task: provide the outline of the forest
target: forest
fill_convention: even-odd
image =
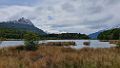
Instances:
[[[89,39],[89,37],[87,35],[78,33],[62,33],[60,34],[49,34],[45,36],[47,40],[48,39]]]
[[[98,37],[98,39],[103,40],[120,40],[120,28],[116,28],[114,29],[107,30],[105,31],[100,33]]]
[[[23,30],[15,29],[2,28],[0,28],[0,38],[9,39],[23,39],[24,34],[29,33],[34,33],[32,32]],[[34,34],[36,34],[35,32]]]
[[[41,40],[51,40],[64,39],[89,39],[89,37],[87,35],[78,33],[69,33],[55,34],[49,34],[43,35],[36,33],[28,31],[15,29],[1,28],[0,29],[0,38],[3,39],[1,38],[8,39],[23,39],[24,34],[28,33],[32,33],[38,35]]]

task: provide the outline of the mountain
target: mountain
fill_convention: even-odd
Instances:
[[[16,29],[20,30],[29,31],[43,35],[47,34],[42,30],[34,26],[32,22],[28,19],[22,18],[20,18],[20,19],[12,21],[2,22],[0,22],[0,28],[5,28],[12,29]]]
[[[91,39],[98,39],[98,37],[101,33],[109,30],[120,29],[120,28],[119,24],[118,26],[115,26],[111,28],[102,30],[99,31],[88,35]]]
[[[97,39],[98,35],[105,30],[101,30],[101,31],[96,32],[89,35],[88,36],[92,39]]]
[[[120,40],[120,28],[115,28],[107,30],[106,30],[100,33],[98,37],[98,39],[103,40]]]

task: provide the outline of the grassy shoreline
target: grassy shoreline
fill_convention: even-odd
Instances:
[[[64,43],[59,42],[55,43],[50,42],[48,43],[39,45],[37,50],[35,51],[29,51],[24,49],[24,46],[9,47],[5,47],[0,49],[0,68],[120,68],[120,47],[103,48],[86,48],[76,49],[68,47],[66,48],[63,46],[68,46],[76,44],[73,42],[62,42]],[[117,42],[113,43],[116,44],[116,43]],[[118,41],[120,41],[119,39]]]
[[[91,48],[84,48],[76,50],[76,49],[69,48],[65,48],[62,46],[40,46],[39,45],[38,50],[34,51],[29,51],[16,49],[19,47],[12,47],[0,49],[0,67],[3,68],[120,68],[120,48],[95,48],[97,49]]]

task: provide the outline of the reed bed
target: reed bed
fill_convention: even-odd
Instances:
[[[79,49],[65,48],[62,46],[39,46],[37,50],[35,51],[27,51],[23,49],[22,50],[23,46],[18,46],[20,47],[14,47],[4,48],[0,49],[0,68],[120,68],[120,48],[96,48],[98,49],[90,48],[85,48]]]
[[[72,42],[53,42],[43,43],[40,45],[49,46],[76,46],[76,43],[71,41]]]
[[[110,44],[120,44],[120,40],[109,40]]]

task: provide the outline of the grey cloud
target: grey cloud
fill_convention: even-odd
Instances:
[[[119,4],[120,2],[120,0],[107,0],[107,4],[110,5]]]
[[[83,22],[77,21],[75,21],[79,23],[74,23],[74,21],[67,21],[65,22],[73,23],[75,24],[53,24],[55,25],[52,24],[53,29],[54,28],[58,28],[69,27],[81,26],[85,26],[86,28],[95,29],[99,29],[109,27],[105,24],[109,24],[108,23],[112,18],[115,18],[113,16],[109,16],[104,18],[92,20],[84,20]]]
[[[25,5],[32,6],[36,4],[36,3],[40,1],[41,2],[43,1],[41,0],[0,0],[0,4],[2,7],[2,5],[6,6],[7,4],[7,6],[16,5]],[[33,4],[33,2],[34,2],[34,3]]]
[[[86,21],[85,19],[83,23],[80,24],[87,25],[92,25],[93,26],[97,24],[102,24],[106,23],[115,17],[111,15],[111,16],[104,17],[100,19],[90,20],[86,19]]]
[[[108,28],[108,26],[104,24],[96,24],[98,25],[91,26],[87,26],[88,28],[93,29],[97,29]]]
[[[62,5],[62,9],[68,12],[74,12],[75,10],[75,9],[74,5],[73,5],[69,3],[65,3]]]
[[[93,6],[95,7],[91,7],[87,9],[88,13],[90,14],[94,14],[99,13],[103,11],[103,8],[100,6]]]

